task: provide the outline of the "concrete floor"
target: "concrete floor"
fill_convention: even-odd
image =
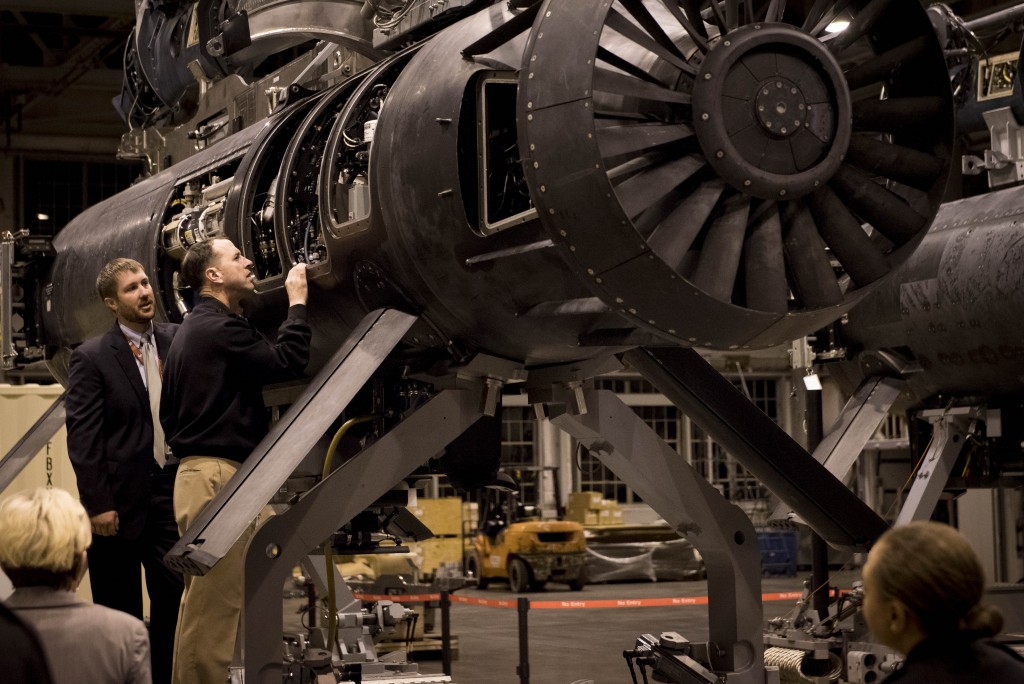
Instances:
[[[638,634],[674,631],[695,642],[708,639],[708,606],[680,606],[675,607],[556,610],[531,610],[529,616],[530,684],[569,684],[582,681],[597,684],[628,684],[631,679],[622,651],[632,649]],[[454,604],[451,613],[452,631],[458,638],[458,659],[453,662],[452,681],[459,684],[496,683],[516,684],[520,681],[516,671],[519,655],[517,610]],[[546,590],[525,594],[532,600],[582,600],[688,597],[707,595],[707,581],[700,580],[688,582],[624,583],[589,585],[581,592],[562,591],[558,584]],[[801,591],[804,572],[796,577],[763,579],[762,593]],[[487,590],[465,589],[458,592],[461,596],[515,600],[516,596],[503,585],[495,585]],[[794,601],[764,603],[764,620],[793,611]],[[435,659],[416,658],[423,673],[442,672],[439,656]],[[845,572],[833,577],[833,585],[848,589],[859,573]]]

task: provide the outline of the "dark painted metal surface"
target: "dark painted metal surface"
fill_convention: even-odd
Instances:
[[[894,355],[909,372],[904,376],[914,394],[922,400],[940,393],[956,396],[1018,394],[1024,374],[1024,293],[1024,209],[1019,190],[1009,189],[944,205],[918,251],[894,274],[894,279],[852,310],[840,329],[851,354],[859,354],[856,365],[843,370],[846,375],[899,373],[876,352],[883,351]]]
[[[69,347],[106,327],[101,305],[83,284],[114,254],[138,258],[160,286],[161,318],[177,318],[173,287],[177,261],[160,248],[161,231],[178,209],[185,179],[199,178],[201,187],[233,175],[224,203],[224,230],[257,264],[260,292],[248,313],[269,332],[284,301],[282,276],[296,260],[310,262],[310,319],[315,331],[312,370],[324,363],[365,312],[380,305],[414,312],[420,319],[403,342],[408,351],[460,361],[479,350],[536,366],[582,359],[621,350],[592,343],[654,336],[670,343],[730,349],[770,346],[811,332],[842,314],[913,250],[937,204],[949,167],[950,104],[945,67],[927,19],[916,1],[889,2],[851,54],[827,46],[824,32],[804,33],[800,22],[769,25],[745,12],[699,29],[684,9],[633,2],[543,3],[529,31],[521,31],[530,13],[495,3],[332,89],[298,103],[80,215],[58,237],[46,329],[57,376]],[[867,149],[871,175],[917,179],[904,198],[846,161],[833,173],[849,136],[840,105],[850,97],[874,126],[888,127],[887,111],[936,114],[928,124],[866,144],[877,131],[852,128],[852,148]],[[492,184],[538,215],[493,232],[477,224],[486,174],[499,174]],[[717,157],[723,132],[738,139],[754,130],[764,150],[746,146],[741,161]],[[479,80],[499,77],[511,84],[512,96],[492,102],[479,92]],[[863,90],[849,94],[839,72],[873,64]],[[830,185],[823,212],[808,212],[802,195],[818,182]],[[507,148],[497,155],[479,141],[507,135]],[[801,111],[799,131],[783,126],[786,111]],[[915,48],[895,61],[889,51],[909,45]],[[596,296],[605,307],[572,306]],[[865,219],[876,224],[866,239],[861,224]],[[855,1],[848,7],[855,16],[867,5]],[[884,82],[888,99],[875,105]],[[844,272],[856,287],[842,288]],[[887,156],[870,152],[888,144]]]

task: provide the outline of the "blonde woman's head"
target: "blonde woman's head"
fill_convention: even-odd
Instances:
[[[0,503],[0,566],[16,587],[41,585],[65,589],[73,588],[84,568],[84,552],[91,543],[90,521],[84,507],[65,490],[40,488],[33,491],[14,495]]]

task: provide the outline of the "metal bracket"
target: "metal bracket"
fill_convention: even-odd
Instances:
[[[989,129],[991,149],[984,150],[983,158],[965,154],[962,158],[962,174],[967,175],[978,175],[983,171],[988,171],[989,188],[995,188],[1024,180],[1024,128],[1017,121],[1010,107],[1005,107],[983,112],[982,115]]]
[[[960,407],[951,409],[922,411],[920,415],[933,425],[933,437],[915,475],[913,484],[894,525],[899,526],[915,520],[926,520],[930,518],[968,436],[974,434],[978,420],[984,420],[984,409],[980,407]]]
[[[823,464],[828,471],[840,481],[844,481],[867,443],[887,416],[889,410],[906,387],[905,381],[883,378],[872,378],[863,382],[846,404],[838,418],[812,455],[816,461]],[[774,510],[771,519],[782,519],[790,516],[793,509],[781,502]]]

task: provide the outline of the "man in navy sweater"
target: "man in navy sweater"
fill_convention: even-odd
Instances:
[[[182,535],[212,499],[223,488],[269,430],[269,416],[262,400],[263,385],[301,376],[308,361],[311,330],[306,321],[307,282],[304,264],[293,266],[284,282],[289,304],[287,318],[279,327],[276,342],[270,342],[243,316],[243,304],[255,290],[252,264],[229,239],[217,238],[192,246],[182,261],[181,276],[200,298],[178,332],[165,360],[161,419],[170,447],[181,459],[174,488],[174,509],[179,531]],[[228,675],[239,623],[245,545],[255,530],[256,520],[206,575],[186,578],[175,643],[174,680],[176,684],[222,684]]]

